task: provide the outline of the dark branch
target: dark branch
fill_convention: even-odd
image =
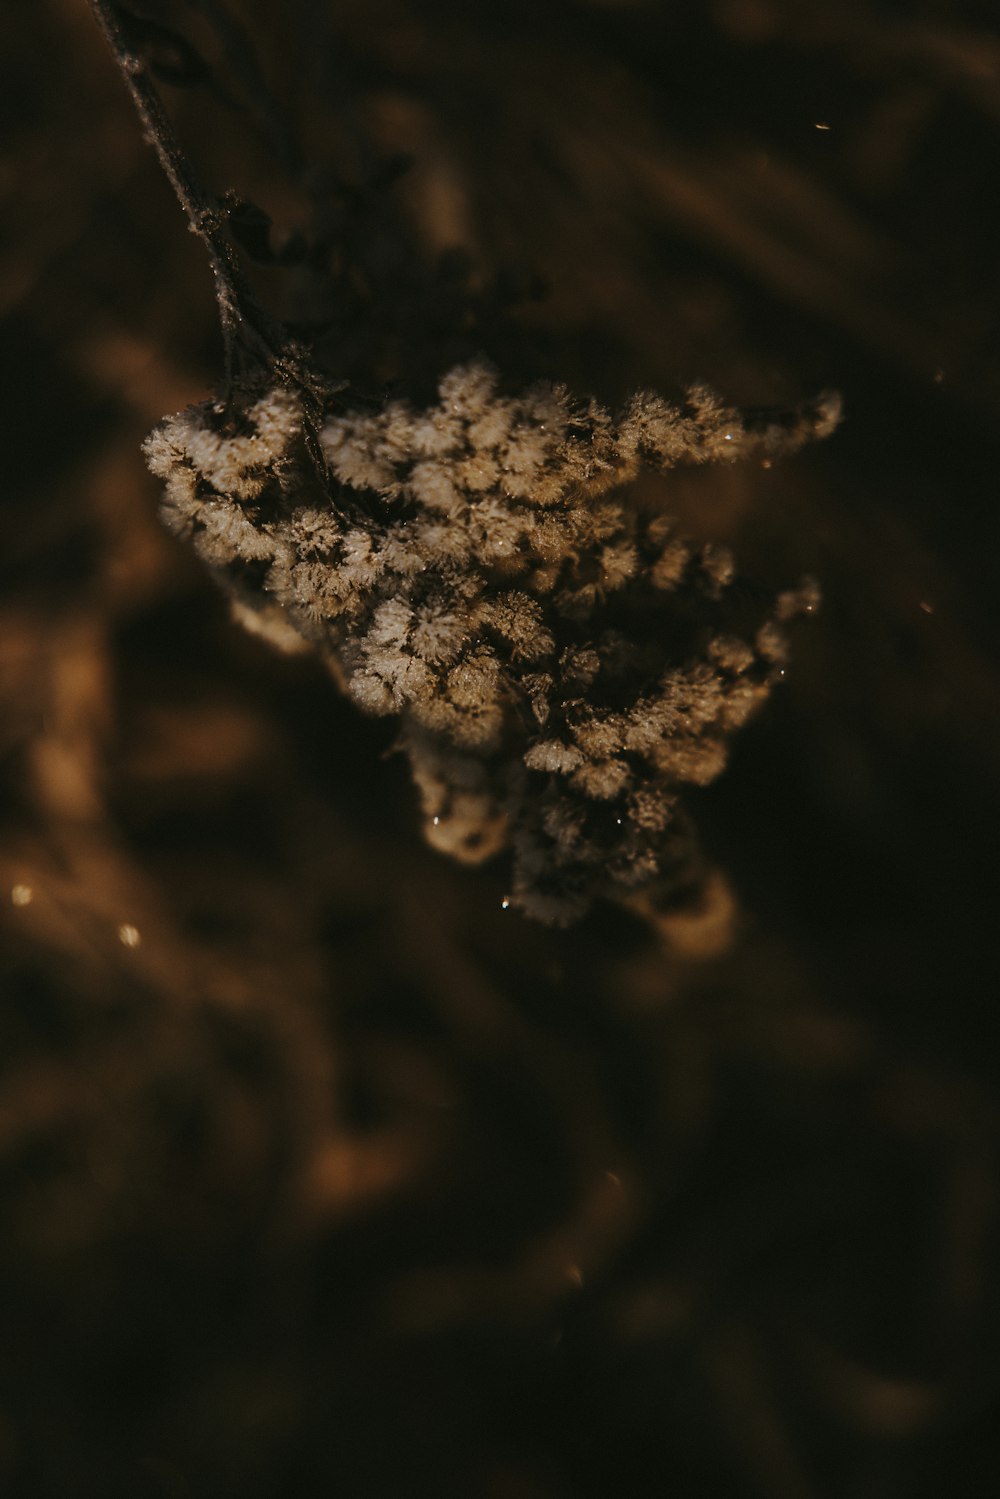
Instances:
[[[279,360],[287,365],[291,351],[284,331],[258,304],[247,283],[226,233],[227,213],[224,205],[212,199],[195,179],[150,76],[150,66],[129,32],[129,13],[112,0],[88,0],[91,8],[114,54],[148,140],[153,147],[187,219],[190,230],[202,241],[209,257],[225,348],[227,379],[229,385],[247,364],[269,364]]]

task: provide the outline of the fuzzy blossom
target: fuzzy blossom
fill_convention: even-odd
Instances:
[[[744,417],[699,385],[677,406],[646,392],[633,397],[617,417],[553,384],[539,384],[518,395],[502,392],[493,367],[478,360],[446,374],[436,404],[420,410],[399,399],[379,409],[332,411],[307,445],[301,403],[288,389],[257,392],[238,413],[207,402],[165,420],[144,448],[151,468],[166,483],[162,514],[224,582],[240,612],[285,649],[297,639],[319,650],[350,697],[367,713],[398,715],[431,844],[469,863],[511,851],[511,902],[546,921],[571,921],[597,896],[683,878],[692,842],[677,799],[683,785],[711,782],[724,767],[729,739],[766,697],[786,655],[785,622],[817,604],[815,585],[806,582],[764,608],[748,606],[728,550],[689,543],[669,517],[634,505],[628,486],[644,466],[665,470],[678,463],[729,463],[755,452],[788,452],[834,429],[839,407],[832,396],[787,413]]]

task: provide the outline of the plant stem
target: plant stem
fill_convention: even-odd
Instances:
[[[287,340],[280,328],[258,305],[240,268],[235,252],[224,232],[227,212],[196,182],[158,94],[149,77],[146,60],[129,43],[115,0],[89,0],[90,7],[112,50],[142,124],[146,138],[153,147],[187,219],[190,230],[200,238],[209,256],[225,349],[227,381],[229,386],[249,355],[252,360],[270,362],[286,353]]]

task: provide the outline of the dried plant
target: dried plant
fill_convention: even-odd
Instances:
[[[431,844],[468,863],[513,850],[509,903],[546,922],[571,922],[598,896],[654,887],[674,892],[690,881],[691,838],[678,801],[683,786],[708,784],[724,769],[728,740],[767,696],[785,657],[784,621],[816,604],[812,581],[770,600],[735,584],[734,561],[725,549],[687,542],[668,513],[648,508],[629,487],[642,468],[731,462],[755,452],[779,455],[832,431],[840,405],[830,394],[790,412],[741,414],[697,384],[678,407],[649,392],[632,396],[617,415],[550,382],[513,394],[484,357],[457,366],[440,378],[437,403],[424,409],[398,398],[379,406],[354,400],[260,311],[244,283],[220,216],[191,181],[142,60],[129,46],[119,9],[94,1],[146,125],[190,221],[209,249],[226,340],[228,372],[223,394],[164,421],[144,446],[150,467],[165,483],[164,520],[190,543],[232,595],[240,617],[282,648],[313,645],[364,712],[398,715]]]
[[[898,5],[738,0],[703,8],[559,0],[549,8],[261,0],[124,0],[159,22],[182,21],[230,97],[258,85],[208,22],[219,13],[251,21],[276,88],[294,88],[312,176],[264,162],[212,87],[163,97],[206,177],[272,209],[279,228],[207,201],[206,230],[306,342],[310,355],[261,322],[257,364],[234,317],[227,376],[214,376],[202,248],[164,199],[89,13],[71,4],[7,7],[9,240],[0,254],[8,381],[0,801],[0,1188],[5,1212],[0,1494],[255,1499],[328,1492],[368,1499],[595,1499],[668,1493],[772,1498],[991,1493],[996,1464],[998,1087],[988,1048],[998,950],[992,931],[998,672],[990,651],[998,363],[989,183],[1000,141],[983,6],[901,17]],[[291,663],[230,625],[210,571],[156,519],[159,480],[136,484],[143,435],[218,383],[221,406],[183,419],[229,441],[252,431],[248,412],[271,392],[302,416],[288,462],[236,507],[269,536],[259,505],[317,510],[379,541],[417,502],[337,478],[320,434],[380,421],[386,388],[433,409],[437,378],[485,348],[502,372],[489,403],[512,402],[544,371],[616,408],[631,388],[701,371],[725,394],[843,381],[855,420],[821,451],[625,477],[586,503],[619,506],[638,571],[575,622],[547,594],[485,568],[484,594],[525,593],[562,643],[620,626],[675,668],[722,634],[753,648],[778,591],[808,567],[823,580],[821,617],[788,624],[791,690],[776,687],[707,793],[682,784],[659,853],[672,942],[687,935],[706,847],[718,848],[749,913],[730,954],[698,966],[607,902],[569,931],[500,911],[509,854],[471,870],[413,836],[406,762],[377,763],[401,717],[366,718],[315,664],[320,649],[348,676],[338,621],[289,628],[319,642]],[[677,512],[689,534],[728,542],[763,589],[736,580],[712,598],[695,544],[672,590],[645,583],[658,512]],[[513,709],[496,753],[468,756],[498,778],[505,758],[536,795],[548,782],[592,819],[620,811],[523,762],[532,744],[558,737]],[[491,321],[493,291],[518,253],[558,281],[553,304]],[[270,618],[266,560],[222,566]],[[370,191],[370,157],[410,148],[412,176]],[[447,281],[434,256],[454,242],[472,246],[475,271]],[[255,271],[252,252],[287,256],[300,226],[309,258]],[[681,809],[713,829],[694,860]],[[503,665],[514,679],[557,669],[563,643],[547,663]],[[537,517],[559,520],[577,505],[573,487]],[[26,108],[15,76],[42,56]],[[145,68],[184,61],[164,40]],[[393,264],[372,270],[374,227]],[[660,879],[626,898],[644,909]]]

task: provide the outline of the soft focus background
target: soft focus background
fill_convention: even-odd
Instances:
[[[135,6],[191,39],[212,76],[164,95],[201,177],[255,201],[274,219],[260,294],[281,316],[310,321],[330,369],[419,390],[458,353],[485,347],[514,379],[551,374],[608,399],[702,377],[742,404],[842,389],[848,418],[833,440],[780,466],[675,476],[670,499],[696,534],[727,539],[752,575],[778,587],[811,570],[824,585],[823,613],[797,627],[788,682],[741,740],[724,780],[691,800],[709,853],[740,898],[739,936],[727,957],[667,949],[641,923],[609,908],[567,935],[503,912],[503,870],[460,871],[425,849],[391,727],[359,718],[311,662],[282,660],[236,629],[208,579],[160,528],[138,445],[153,423],[215,385],[222,363],[209,280],[83,0],[5,6],[0,28],[3,543],[0,552],[0,1491],[17,1499],[409,1499],[641,1499],[963,1499],[994,1493],[1000,1454],[998,891],[997,443],[1000,436],[1000,29],[986,0],[533,1],[237,0],[257,61],[204,0]]]

